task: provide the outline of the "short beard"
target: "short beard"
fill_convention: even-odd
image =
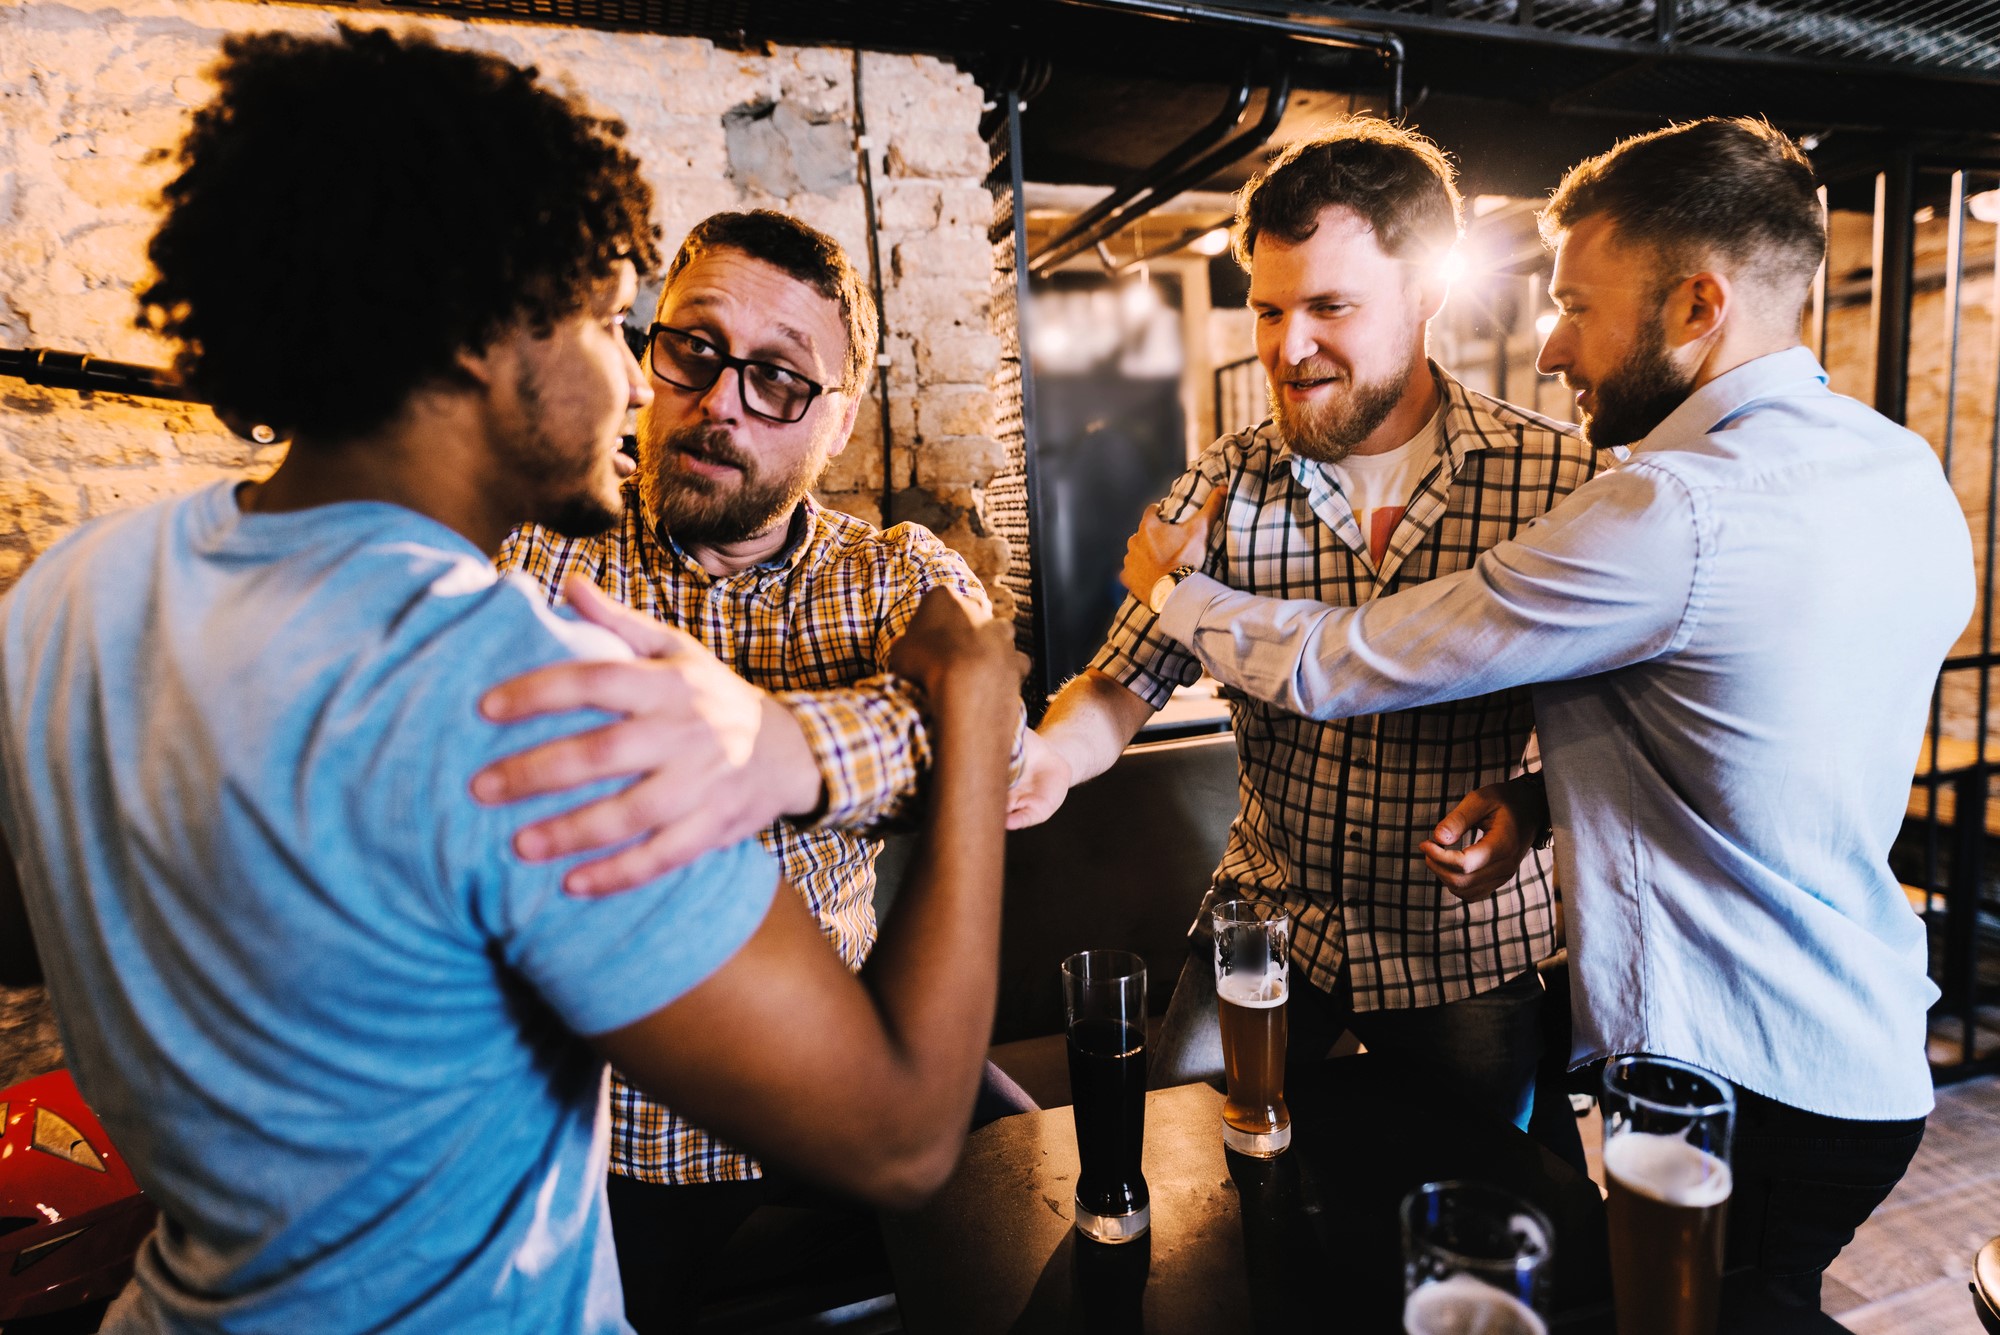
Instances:
[[[1406,371],[1395,377],[1369,382],[1350,381],[1345,392],[1320,408],[1289,411],[1277,386],[1268,386],[1272,411],[1281,435],[1294,454],[1323,463],[1339,463],[1378,430],[1399,404],[1408,389],[1413,372]],[[1311,372],[1320,368],[1316,360],[1310,359],[1286,370]],[[1396,361],[1408,368],[1413,348],[1405,348]]]
[[[1600,379],[1597,384],[1584,386],[1595,391],[1596,407],[1583,413],[1581,425],[1585,440],[1600,449],[1629,445],[1646,437],[1691,394],[1695,376],[1678,368],[1667,355],[1663,320],[1658,311],[1644,326],[1637,341],[1622,363]]]
[[[736,446],[726,431],[696,423],[669,433],[656,451],[642,450],[641,473],[642,499],[655,522],[678,543],[711,546],[739,543],[766,532],[790,515],[811,489],[820,469],[810,461],[794,475],[765,478],[754,458]],[[741,472],[741,482],[732,489],[673,467],[676,454],[685,452],[734,466]]]
[[[621,507],[612,499],[598,496],[591,488],[599,462],[593,454],[580,461],[557,446],[548,433],[542,387],[532,370],[524,369],[518,389],[527,426],[518,437],[499,442],[500,458],[524,488],[528,497],[529,521],[567,538],[589,538],[606,532],[618,522]]]
[[[1340,401],[1316,413],[1289,414],[1274,392],[1273,407],[1281,434],[1294,454],[1323,463],[1339,463],[1380,427],[1401,400],[1407,383],[1378,382],[1353,385]]]

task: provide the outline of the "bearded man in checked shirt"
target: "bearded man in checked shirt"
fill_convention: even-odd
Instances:
[[[904,810],[930,760],[924,721],[910,688],[885,670],[886,656],[928,590],[943,585],[983,605],[986,594],[960,557],[918,524],[883,530],[818,505],[808,490],[850,436],[877,343],[877,312],[863,279],[834,240],[782,213],[760,211],[714,215],[695,226],[671,262],[643,358],[655,397],[638,415],[638,468],[624,484],[622,518],[603,536],[573,540],[536,525],[515,531],[496,563],[532,576],[558,601],[565,580],[580,576],[625,604],[686,632],[685,680],[656,676],[651,692],[574,674],[577,703],[643,711],[617,733],[607,729],[595,771],[555,775],[556,750],[517,758],[542,788],[671,762],[610,800],[523,833],[569,850],[645,827],[651,834],[586,871],[575,889],[599,893],[627,885],[641,868],[678,862],[714,844],[758,833],[847,966],[859,971],[875,939],[875,860],[882,842],[867,831]],[[706,1262],[755,1206],[777,1198],[760,1165],[613,1075],[610,1204],[630,1319],[639,1331],[673,1329],[697,1307]],[[705,762],[711,729],[697,726],[701,679],[718,661],[766,692],[751,751]],[[990,1066],[978,1117],[1034,1106]]]
[[[1448,159],[1422,135],[1376,121],[1353,120],[1292,146],[1240,194],[1234,250],[1250,274],[1258,353],[1269,380],[1273,419],[1214,443],[1173,487],[1160,513],[1214,519],[1206,569],[1234,588],[1350,606],[1462,569],[1590,478],[1606,461],[1565,426],[1467,389],[1426,358],[1425,327],[1446,298],[1443,262],[1461,235],[1461,206]],[[1548,863],[1528,848],[1544,815],[1538,777],[1522,778],[1534,721],[1528,692],[1515,690],[1403,713],[1319,723],[1236,693],[1229,700],[1239,750],[1241,803],[1153,1057],[1156,1085],[1218,1077],[1222,1068],[1206,910],[1215,902],[1240,897],[1276,902],[1293,916],[1290,1060],[1316,1064],[1346,1029],[1376,1053],[1419,1065],[1459,1101],[1527,1126],[1539,1053],[1542,988],[1534,965],[1559,947]],[[1012,827],[1045,820],[1072,785],[1105,770],[1176,685],[1196,680],[1200,664],[1157,629],[1157,608],[1186,566],[1123,604],[1102,650],[1052,703],[1009,806]]]

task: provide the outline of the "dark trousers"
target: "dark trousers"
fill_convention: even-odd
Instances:
[[[1903,1176],[1923,1138],[1925,1120],[1878,1122],[1846,1120],[1810,1113],[1739,1088],[1732,1165],[1734,1180],[1726,1232],[1729,1268],[1750,1267],[1761,1273],[1770,1289],[1785,1302],[1818,1309],[1822,1273]]]
[[[756,1210],[767,1205],[806,1208],[837,1219],[848,1217],[854,1229],[873,1230],[873,1216],[866,1208],[769,1171],[764,1178],[745,1181],[673,1185],[650,1183],[613,1174],[608,1179],[607,1196],[628,1321],[640,1335],[664,1335],[693,1329],[704,1295],[731,1240]],[[1024,1091],[989,1061],[983,1075],[972,1118],[974,1130],[998,1118],[1038,1107]]]
[[[728,1242],[757,1207],[787,1199],[786,1186],[767,1177],[745,1181],[674,1185],[651,1183],[611,1174],[606,1185],[613,1237],[624,1293],[626,1318],[640,1335],[660,1335],[693,1329],[705,1286]]]
[[[1497,987],[1453,1003],[1400,1010],[1355,1011],[1345,969],[1331,995],[1296,979],[1289,1003],[1289,1062],[1315,1064],[1347,1029],[1382,1060],[1412,1063],[1426,1070],[1461,1097],[1466,1107],[1494,1115],[1526,1129],[1532,1112],[1536,1070],[1542,1053],[1541,1014],[1544,988],[1532,968]]]

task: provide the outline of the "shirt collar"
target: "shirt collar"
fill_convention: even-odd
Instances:
[[[1433,414],[1404,445],[1427,437],[1440,446],[1452,446],[1457,433],[1453,428],[1454,418],[1468,408],[1463,398],[1464,391],[1434,362],[1426,362],[1438,391],[1438,402]],[[1326,466],[1295,453],[1273,416],[1265,424],[1277,446],[1275,460],[1289,465],[1295,477],[1304,485],[1308,472],[1326,476]]]
[[[1812,352],[1800,345],[1750,360],[1728,371],[1695,391],[1631,449],[1634,453],[1673,448],[1675,443],[1712,433],[1754,403],[1781,390],[1809,383],[1825,386],[1828,376]]]
[[[819,521],[821,508],[810,494],[806,495],[795,509],[789,522],[785,542],[777,552],[765,560],[729,576],[717,577],[706,571],[664,527],[654,522],[644,508],[636,482],[631,482],[627,502],[628,513],[641,517],[640,527],[655,544],[687,573],[709,583],[749,580],[763,588],[797,568],[815,544],[811,539],[825,527]]]

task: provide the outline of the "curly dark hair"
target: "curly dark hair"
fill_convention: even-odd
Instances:
[[[271,33],[230,37],[216,71],[217,97],[197,113],[179,154],[182,171],[164,190],[165,219],[149,246],[156,277],[140,294],[139,323],[180,341],[176,371],[223,414],[317,442],[349,439],[388,422],[419,386],[456,377],[455,358],[522,324],[540,333],[579,310],[623,258],[650,274],[660,263],[651,192],[621,140],[625,128],[538,84],[539,72],[487,55],[343,24],[334,38]]]
[[[1655,253],[1655,282],[1662,295],[1712,257],[1727,258],[1744,276],[1762,281],[1796,321],[1827,245],[1825,221],[1810,160],[1790,137],[1759,118],[1739,117],[1701,119],[1626,139],[1605,153],[1576,165],[1565,177],[1538,218],[1543,241],[1553,248],[1562,234],[1590,216],[1607,216],[1621,241],[1646,246]]]
[[[1433,141],[1409,127],[1357,116],[1292,144],[1239,191],[1232,240],[1233,254],[1248,271],[1258,237],[1266,231],[1291,246],[1305,242],[1317,229],[1321,213],[1329,207],[1348,207],[1369,223],[1383,252],[1398,258],[1431,262],[1443,259],[1462,232],[1462,205],[1451,161]]]
[[[875,362],[880,318],[868,285],[837,241],[794,217],[772,210],[716,213],[701,221],[691,230],[667,267],[666,287],[695,259],[714,249],[734,249],[775,268],[839,303],[848,338],[840,390],[852,394],[860,389]]]

